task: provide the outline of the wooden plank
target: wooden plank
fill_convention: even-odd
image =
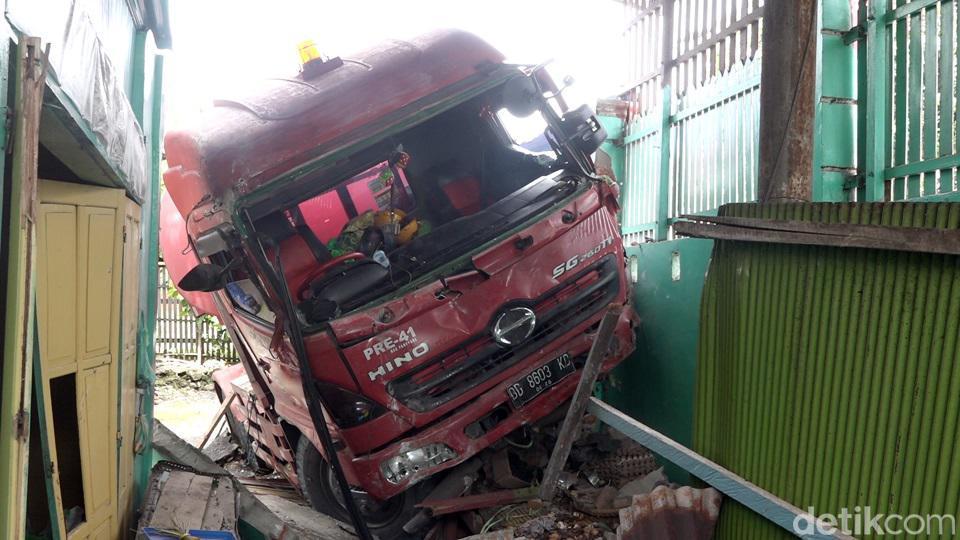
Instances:
[[[211,437],[214,431],[230,405],[236,397],[237,393],[232,393],[229,398],[222,402],[217,412],[211,421],[211,423],[203,438],[198,446],[198,448],[202,450]]]
[[[867,91],[865,98],[866,107],[865,121],[866,125],[865,134],[866,142],[864,156],[866,183],[863,200],[874,201],[884,200],[885,190],[883,175],[888,163],[887,133],[888,129],[888,84],[883,77],[870,76],[866,78]],[[887,2],[871,2],[869,6],[869,13],[866,19],[867,34],[866,43],[867,72],[880,74],[887,73],[889,61],[890,42],[888,38],[888,29],[883,22],[887,8]]]
[[[176,513],[182,499],[195,475],[185,471],[169,471],[169,477],[159,487],[161,493],[149,522],[150,526],[158,528],[178,528]]]
[[[884,174],[884,178],[902,177],[908,175],[927,173],[934,171],[953,168],[960,165],[960,154],[949,154],[941,157],[913,162],[889,168]]]
[[[587,401],[592,393],[603,361],[608,354],[614,330],[624,307],[618,304],[611,304],[607,309],[601,321],[580,377],[579,382],[560,430],[540,487],[539,493],[541,500],[548,502],[553,500],[560,473],[565,465],[574,441],[579,433],[583,416],[587,406]]]
[[[669,225],[667,221],[669,214],[670,168],[671,161],[670,157],[671,125],[671,99],[672,89],[666,85],[663,89],[663,99],[661,113],[660,146],[660,168],[657,175],[658,180],[656,218],[657,225],[656,234],[656,240],[660,241],[667,240]]]
[[[794,530],[794,523],[803,516],[813,522],[814,518],[792,504],[757,486],[731,471],[683,446],[662,434],[627,416],[620,411],[595,398],[590,398],[588,410],[600,420],[624,434],[643,446],[677,465],[729,497],[737,501],[766,519],[793,534],[797,534]],[[853,538],[820,521],[820,530],[803,537],[810,539],[837,539],[852,540]],[[832,534],[825,534],[819,531],[828,531],[832,529],[836,531]]]
[[[907,113],[907,162],[919,161],[921,157],[921,114],[922,92],[922,58],[921,21],[920,14],[916,13],[909,18],[909,43],[907,72],[908,76]],[[912,175],[907,178],[906,194],[908,198],[920,197],[921,192],[920,175]]]
[[[889,12],[885,18],[889,20],[901,19],[917,13],[922,10],[943,1],[944,0],[915,0],[904,2],[894,10]]]
[[[714,223],[699,223],[679,221],[674,224],[674,230],[678,235],[725,240],[838,247],[893,250],[898,251],[960,255],[960,230],[905,228],[868,225],[833,224],[771,220],[754,220],[750,218],[721,218],[755,221],[748,226]],[[698,220],[711,222],[711,217]]]
[[[39,430],[39,434],[44,480],[50,523],[50,538],[57,539],[61,538],[61,526],[63,522],[61,509],[62,505],[55,456],[53,441],[46,427],[51,421],[47,415],[49,398],[46,394],[46,380],[43,376],[39,338],[39,325],[35,323],[34,330],[34,347],[33,352],[34,386],[36,409],[35,413]]]
[[[22,36],[16,49],[15,68],[11,169],[8,191],[9,207],[6,218],[9,227],[7,264],[2,273],[2,286],[6,289],[1,368],[0,384],[0,468],[0,538],[17,538],[23,535],[25,527],[29,434],[29,420],[32,386],[35,263],[37,180],[39,140],[39,123],[49,50],[42,52],[40,38]]]
[[[200,528],[207,530],[234,530],[236,526],[236,495],[232,481],[228,478],[215,478]]]
[[[161,493],[153,513],[150,517],[149,526],[160,528],[173,529],[184,532],[188,530],[201,528],[211,496],[214,478],[209,476],[195,474],[190,472],[173,470],[169,472],[169,478],[160,487]]]
[[[201,528],[206,510],[211,498],[211,490],[214,479],[208,476],[194,475],[186,493],[182,494],[176,518],[180,526],[181,530],[197,529]]]

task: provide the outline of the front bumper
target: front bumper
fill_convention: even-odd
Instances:
[[[348,459],[340,455],[345,468],[352,468],[352,476],[360,480],[361,487],[375,498],[386,499],[402,492],[414,484],[432,475],[461,463],[524,424],[530,424],[549,414],[572,396],[578,383],[580,370],[566,377],[519,409],[513,409],[506,390],[517,379],[536,367],[564,353],[568,353],[575,359],[585,357],[592,343],[600,316],[583,323],[532,355],[537,361],[526,360],[512,367],[510,375],[449,419],[440,421],[413,436],[400,440],[374,453]],[[382,462],[403,452],[432,443],[443,443],[455,452],[457,457],[434,467],[413,474],[400,483],[389,483],[379,469]],[[636,315],[628,303],[616,326],[611,353],[602,365],[601,373],[607,373],[634,351]],[[477,422],[496,410],[507,410],[507,415],[488,430],[477,433]]]

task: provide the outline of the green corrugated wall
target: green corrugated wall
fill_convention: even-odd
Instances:
[[[960,514],[960,445],[957,438],[960,415],[960,257],[876,250],[717,241],[703,292],[696,389],[694,444],[697,451],[799,507],[813,506],[819,514],[869,505],[874,513]],[[960,226],[960,203],[814,204],[735,204],[722,207],[720,215],[952,229]],[[723,505],[717,538],[764,539],[790,536],[731,500]]]

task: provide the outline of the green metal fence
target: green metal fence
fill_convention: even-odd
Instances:
[[[915,256],[863,257],[840,269],[840,259],[831,255],[806,275],[822,281],[791,282],[798,270],[773,256],[760,263],[757,254],[777,251],[765,248],[739,254],[753,273],[716,279],[708,294],[737,299],[750,321],[713,316],[700,338],[700,347],[724,345],[760,353],[751,361],[736,366],[700,365],[700,377],[714,377],[716,393],[697,392],[699,450],[743,475],[801,505],[813,502],[827,510],[862,499],[890,508],[957,510],[955,494],[941,488],[958,467],[949,442],[958,426],[945,426],[943,411],[954,410],[953,370],[946,357],[925,353],[912,364],[903,363],[912,347],[940,347],[924,327],[954,321],[949,340],[956,337],[956,317],[940,308],[953,309],[956,286],[952,267],[930,270],[940,277],[923,284],[924,301],[915,301],[922,271]],[[752,0],[624,0],[629,26],[625,34],[631,84],[621,96],[629,113],[623,124],[622,222],[627,250],[638,270],[633,298],[643,315],[636,356],[615,373],[609,401],[684,443],[689,440],[693,422],[676,396],[692,396],[697,354],[690,342],[701,331],[696,321],[712,242],[673,238],[669,226],[680,213],[712,213],[722,203],[755,200],[758,168],[759,83],[763,4]],[[823,0],[819,2],[813,168],[810,172],[814,201],[960,201],[960,50],[960,13],[956,0]],[[790,338],[788,350],[813,354],[819,363],[793,364],[811,381],[830,375],[822,369],[839,370],[829,391],[841,395],[841,402],[779,384],[789,373],[771,347]],[[784,335],[790,317],[775,313],[771,307],[802,294],[812,295],[821,320],[809,316],[811,329]],[[760,519],[739,508],[724,516],[720,537],[768,537]],[[863,370],[863,377],[885,377],[902,369],[912,380],[891,379],[897,384],[871,388],[862,403],[848,397],[864,386],[843,369]],[[823,437],[789,433],[784,414],[765,410],[764,399],[799,412],[805,431],[827,429]],[[879,328],[879,336],[897,343],[883,355],[847,336]],[[862,425],[883,441],[876,461],[858,439]],[[841,338],[846,350],[824,357],[811,349],[836,347]],[[924,476],[930,468],[942,471],[929,490]],[[842,410],[855,424],[841,424],[830,409]],[[799,261],[798,248],[789,248],[782,255]],[[857,444],[827,438],[837,431]],[[880,296],[864,308],[867,291]],[[759,301],[767,311],[745,310]],[[931,316],[918,315],[926,308],[939,310]],[[828,285],[823,276],[840,271]],[[885,490],[891,499],[874,495]]]
[[[693,90],[671,108],[670,92],[665,92],[660,109],[635,119],[628,125],[625,139],[627,180],[624,194],[623,231],[628,244],[664,240],[669,237],[669,225],[677,216],[713,210],[725,203],[748,201],[756,199],[759,114],[760,63],[756,60],[738,66],[709,84]]]
[[[860,18],[867,39],[860,58],[866,80],[861,82],[866,91],[860,112],[864,129],[864,170],[863,200],[902,200],[950,194],[947,198],[955,198],[957,190],[958,142],[960,138],[960,110],[957,105],[960,89],[957,83],[957,35],[960,22],[955,1],[897,0],[893,2],[875,1],[860,9]]]
[[[633,84],[624,95],[631,113],[624,130],[625,164],[622,223],[626,245],[671,239],[670,224],[679,214],[709,212],[724,203],[754,200],[756,195],[759,106],[760,61],[756,57],[762,28],[762,3],[757,0],[681,0],[661,2],[640,0],[626,3],[631,22],[626,33]]]

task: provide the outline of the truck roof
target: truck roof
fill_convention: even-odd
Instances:
[[[281,175],[334,150],[375,134],[361,128],[390,118],[404,107],[416,104],[450,86],[503,62],[503,55],[478,37],[463,31],[445,30],[431,33],[406,41],[388,40],[358,54],[343,56],[344,65],[313,78],[296,77],[266,80],[246,96],[215,101],[215,106],[199,118],[194,129],[167,132],[164,143],[169,170],[164,173],[165,183],[180,213],[185,216],[202,200],[216,199],[231,190],[240,195],[251,193]]]

